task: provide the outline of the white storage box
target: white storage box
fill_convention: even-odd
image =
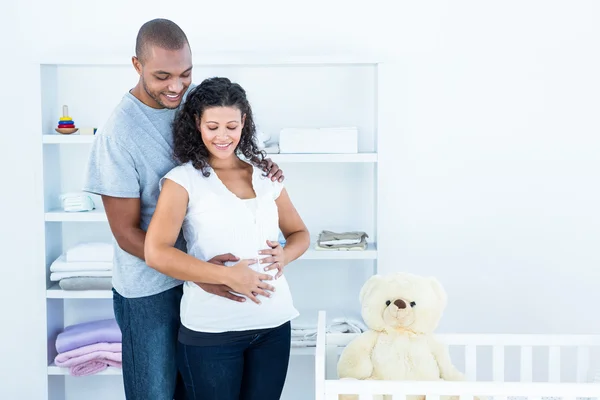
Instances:
[[[354,127],[338,127],[334,128],[283,128],[280,133],[279,144],[280,153],[345,153],[358,153],[358,130]]]

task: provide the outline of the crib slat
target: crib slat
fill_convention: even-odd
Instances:
[[[520,382],[532,382],[532,351],[532,346],[522,346],[520,350],[521,351],[520,358]]]
[[[504,371],[505,367],[504,358],[504,347],[496,344],[493,348],[493,381],[500,382],[504,381]]]
[[[581,346],[577,348],[577,373],[576,378],[578,383],[586,382],[588,381],[588,377],[590,361],[590,348],[586,346]]]
[[[337,377],[337,364],[338,358],[337,351],[337,347],[333,346],[326,346],[326,352],[325,379],[333,379],[333,377]]]
[[[461,394],[459,398],[461,400],[474,400],[474,396],[471,394]]]
[[[406,400],[406,394],[401,393],[391,394],[391,400]],[[379,399],[379,397],[372,397],[367,400]],[[429,398],[429,394],[427,397]],[[361,398],[360,400],[362,400]]]
[[[427,394],[426,396],[426,400],[440,400],[440,395],[436,394]]]
[[[549,349],[549,360],[548,364],[549,382],[560,382],[561,368],[560,360],[561,354],[561,348],[558,346],[551,346]]]
[[[476,361],[477,353],[475,345],[465,345],[465,359],[466,363],[465,374],[467,379],[472,381],[476,380]]]
[[[358,400],[373,400],[374,396],[371,394],[367,393],[363,393],[358,395]],[[394,395],[393,400],[396,400],[396,396],[395,397]],[[400,399],[403,400],[405,399]]]

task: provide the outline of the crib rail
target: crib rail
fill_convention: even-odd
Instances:
[[[337,357],[346,345],[358,335],[354,334],[326,334],[326,320],[325,311],[320,311],[318,318],[317,344],[315,361],[317,400],[338,399],[338,394],[362,394],[365,399],[373,399],[373,395],[378,393],[395,394],[394,400],[402,399],[411,394],[423,395],[428,394],[427,400],[436,399],[440,395],[451,395],[471,399],[473,395],[503,397],[511,396],[567,398],[590,397],[600,397],[600,384],[584,383],[589,381],[591,348],[600,348],[600,335],[548,335],[526,334],[441,334],[436,336],[452,349],[453,346],[462,348],[465,363],[464,372],[468,382],[404,382],[382,381],[351,381],[326,378],[336,376]],[[492,348],[492,382],[477,382],[477,354],[480,347]],[[547,348],[547,378],[545,382],[533,382],[533,354],[536,347]],[[505,382],[504,374],[506,369],[505,352],[511,346],[519,349],[519,382]],[[561,372],[563,351],[566,348],[576,348],[576,363],[575,382],[564,382]]]
[[[461,400],[471,400],[475,397],[526,397],[530,399],[546,397],[569,399],[586,398],[600,398],[600,384],[586,383],[531,383],[509,382],[410,382],[376,381],[327,380],[324,387],[326,395],[322,400],[338,400],[339,394],[357,394],[359,400],[372,400],[374,395],[391,395],[393,400],[405,400],[407,396],[427,395],[427,400],[436,400],[443,396],[459,396]]]

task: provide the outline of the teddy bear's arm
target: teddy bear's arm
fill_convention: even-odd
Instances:
[[[447,346],[436,339],[432,337],[429,340],[431,350],[437,362],[440,372],[440,378],[444,380],[451,381],[464,381],[465,379],[464,375],[459,371],[455,367],[452,362],[450,356]]]
[[[372,376],[373,366],[371,359],[372,352],[377,340],[378,334],[373,331],[366,331],[352,341],[344,348],[337,365],[338,375],[339,378],[345,378],[366,379]]]

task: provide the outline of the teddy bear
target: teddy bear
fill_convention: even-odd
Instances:
[[[361,314],[365,323],[369,329],[351,341],[344,349],[338,362],[337,369],[339,379],[434,381],[438,380],[459,381],[465,380],[463,374],[457,370],[451,361],[447,346],[436,339],[433,334],[446,307],[447,297],[445,290],[437,279],[408,273],[395,273],[386,276],[374,275],[367,280],[360,291]],[[342,395],[339,399],[346,400],[357,399],[357,395]],[[426,396],[408,396],[407,400],[424,400]],[[391,399],[391,396],[373,396],[374,399]],[[459,399],[453,395],[442,399]]]

